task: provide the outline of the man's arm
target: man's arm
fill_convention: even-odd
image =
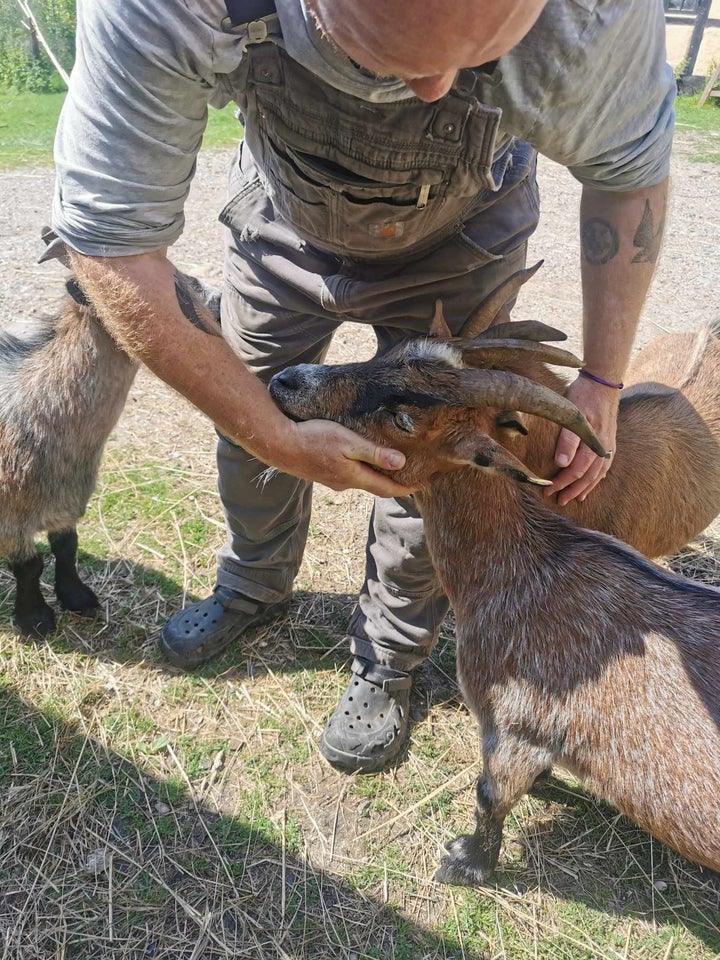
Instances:
[[[206,414],[222,433],[264,462],[294,476],[323,483],[335,489],[357,487],[383,497],[404,495],[411,492],[371,468],[396,469],[405,462],[400,452],[380,448],[339,425],[325,421],[294,422],[285,417],[272,402],[264,385],[251,373],[221,338],[183,313],[175,292],[175,270],[163,251],[127,257],[98,258],[72,253],[72,262],[82,286],[92,300],[98,314],[117,343]]]
[[[501,59],[502,82],[482,88],[484,100],[503,109],[503,127],[567,168],[584,185],[581,219],[585,347],[586,369],[611,382],[621,381],[662,235],[674,120],[675,81],[665,55],[665,25],[662,5],[653,0],[597,0],[591,4],[549,0],[535,26],[517,46]],[[561,470],[547,495],[558,494],[560,504],[587,493],[610,468],[612,461],[600,461],[563,431],[556,453]],[[581,377],[570,388],[569,395],[592,422],[607,447],[614,447],[618,392]],[[573,459],[569,467],[558,458]]]
[[[622,382],[628,363],[640,315],[652,277],[662,241],[667,201],[668,179],[659,184],[627,192],[600,191],[584,185],[581,207],[584,354],[585,370],[610,383]],[[563,429],[557,444],[555,460],[561,471],[547,490],[546,497],[559,492],[558,503],[563,505],[575,498],[583,500],[609,471],[612,461],[599,458],[572,434]],[[591,423],[606,449],[614,452],[617,415],[620,391],[579,375],[567,394]]]

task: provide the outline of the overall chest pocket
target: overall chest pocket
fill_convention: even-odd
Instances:
[[[408,249],[427,236],[444,200],[448,171],[442,168],[420,167],[382,171],[383,179],[378,178],[380,171],[355,158],[343,158],[343,162],[314,155],[266,132],[262,168],[267,188],[277,212],[318,248],[353,256],[384,256]]]
[[[258,174],[278,216],[318,249],[361,260],[403,256],[431,245],[457,229],[467,208],[488,183],[499,111],[478,104],[452,92],[439,105],[422,103],[416,99],[368,104],[322,82],[278,47],[265,44],[249,50],[246,138],[257,164]]]

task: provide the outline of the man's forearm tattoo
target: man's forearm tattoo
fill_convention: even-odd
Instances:
[[[175,291],[178,302],[183,314],[195,327],[208,334],[214,336],[222,336],[219,327],[215,325],[213,321],[206,321],[198,312],[197,303],[189,288],[185,277],[176,272],[174,275],[174,281]]]
[[[593,265],[603,265],[611,261],[617,254],[620,246],[618,232],[609,221],[596,217],[587,220],[582,224],[581,233],[582,248],[587,261]]]
[[[633,257],[632,263],[648,262],[654,264],[657,260],[660,250],[664,230],[665,214],[665,207],[656,233],[654,229],[654,218],[649,200],[646,199],[642,218],[633,238],[633,245],[639,248],[639,252]]]
[[[595,266],[609,263],[619,253],[620,241],[618,230],[609,221],[599,217],[589,219],[582,224],[581,231],[582,248],[585,257],[590,264]],[[655,219],[649,200],[646,199],[642,217],[633,237],[633,245],[639,250],[632,259],[632,263],[656,263],[659,254],[663,237],[665,218],[665,207],[657,231],[655,227]]]

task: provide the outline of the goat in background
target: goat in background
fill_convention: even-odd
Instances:
[[[714,325],[652,345],[635,360],[621,409],[617,459],[609,476],[584,503],[561,509],[543,500],[537,491],[550,482],[535,475],[533,460],[549,470],[558,429],[568,427],[600,454],[605,453],[577,409],[548,385],[563,386],[544,364],[581,365],[572,355],[539,341],[565,337],[542,324],[510,324],[474,334],[473,340],[411,340],[368,362],[335,367],[304,365],[286,369],[271,381],[270,393],[284,412],[298,419],[325,417],[406,454],[406,466],[393,474],[399,482],[415,488],[437,574],[456,611],[459,685],[482,730],[483,772],[477,786],[476,831],[451,843],[436,878],[465,885],[485,882],[497,867],[504,817],[540,774],[556,762],[575,773],[590,789],[689,859],[717,870],[720,861],[720,591],[670,574],[613,537],[583,529],[569,517],[617,532],[651,554],[681,546],[720,512],[720,329]],[[491,305],[491,321],[526,273],[500,291]]]
[[[8,558],[17,583],[13,622],[21,633],[41,639],[55,629],[55,615],[42,596],[39,583],[44,565],[33,544],[36,534],[45,529],[55,561],[55,592],[62,607],[83,616],[92,616],[99,606],[95,593],[81,581],[76,568],[78,540],[76,526],[95,487],[100,460],[107,438],[117,422],[139,366],[114,344],[76,280],[72,277],[66,281],[66,293],[58,313],[46,319],[16,322],[0,330],[0,553]],[[177,273],[176,286],[181,306],[216,329],[219,318],[219,294],[193,278]],[[42,233],[48,248],[39,260],[58,259],[68,265],[64,244],[47,227]]]

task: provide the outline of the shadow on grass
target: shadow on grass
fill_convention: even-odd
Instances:
[[[102,612],[92,621],[62,611],[56,604],[53,589],[53,561],[47,549],[40,548],[46,565],[43,577],[43,593],[58,617],[58,630],[46,641],[56,653],[78,652],[110,663],[142,663],[146,668],[174,675],[184,672],[168,663],[159,650],[159,635],[165,623],[176,611],[203,598],[193,594],[184,594],[180,583],[149,566],[123,560],[103,561],[81,550],[78,565],[81,577],[98,594]],[[268,625],[250,631],[239,641],[192,673],[202,678],[253,679],[265,672],[288,674],[308,669],[344,668],[352,661],[345,630],[358,600],[355,595],[297,590],[292,595],[289,614]],[[430,662],[419,670],[414,699],[413,720],[423,720],[431,707],[458,698],[451,616]],[[6,566],[0,569],[0,631],[16,632],[12,624],[14,580]]]
[[[49,958],[64,936],[69,958],[188,957],[342,957],[413,958],[456,957],[459,944],[439,938],[309,863],[267,819],[254,822],[252,812],[236,817],[220,816],[195,804],[191,795],[145,772],[72,726],[36,711],[6,690],[0,712],[0,934],[4,957]],[[547,812],[524,819],[523,864],[507,863],[498,878],[502,887],[535,887],[568,902],[576,901],[600,913],[667,926],[680,924],[714,951],[720,951],[720,886],[714,874],[694,867],[585,794],[557,782],[541,789]],[[157,635],[166,618],[179,607],[182,590],[177,582],[139,564],[105,563],[85,554],[80,562],[94,589],[107,598],[109,618],[92,624],[68,616],[49,643],[55,653],[78,652],[112,663],[142,661],[150,670],[176,674],[157,653]],[[290,617],[259,631],[199,672],[205,678],[236,679],[270,670],[279,674],[346,664],[348,655],[343,631],[356,601],[348,594],[315,594],[300,591],[294,595]],[[421,723],[431,706],[458,700],[454,676],[454,647],[450,622],[436,650],[433,664],[421,670],[413,701],[413,720]],[[10,575],[0,575],[0,615],[10,620]],[[89,876],[86,865],[91,854],[102,859],[98,876]],[[701,578],[691,557],[681,572]],[[112,878],[104,861],[112,857]]]
[[[692,864],[654,839],[608,805],[595,799],[580,787],[571,786],[554,776],[535,785],[531,792],[536,810],[523,825],[522,862],[516,866],[502,857],[496,881],[503,886],[525,888],[529,883],[565,901],[581,903],[602,914],[636,919],[644,925],[650,924],[657,928],[680,925],[702,941],[712,952],[720,952],[720,874]]]
[[[159,780],[107,748],[76,725],[35,710],[7,687],[0,689],[0,942],[3,958],[18,960],[148,958],[155,960],[193,960],[301,958],[377,958],[381,960],[449,960],[470,955],[449,939],[442,939],[327,872],[316,869],[293,844],[292,831],[253,816],[252,809],[237,816],[217,815],[171,781]]]

